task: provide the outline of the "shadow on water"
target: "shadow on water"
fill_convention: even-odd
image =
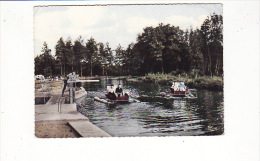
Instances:
[[[127,82],[124,80],[108,79],[104,79],[96,83],[84,83],[83,86],[88,92],[88,96],[81,101],[81,105],[77,110],[88,117],[90,121],[113,136],[175,136],[216,135],[220,135],[224,132],[223,109],[223,92],[200,90],[197,91],[197,99],[177,99],[167,98],[158,94],[169,90],[169,87],[156,84],[142,83],[138,82],[132,83]],[[112,84],[116,85],[119,83],[122,85],[125,91],[128,92],[133,100],[139,100],[139,102],[127,103],[119,103],[113,106],[108,106],[105,104],[100,102],[94,101],[94,97],[97,96],[101,98],[105,98],[107,84]]]

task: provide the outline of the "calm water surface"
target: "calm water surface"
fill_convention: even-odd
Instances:
[[[80,104],[78,107],[78,111],[89,118],[91,122],[108,133],[113,136],[171,136],[220,135],[224,133],[223,108],[223,92],[203,90],[197,90],[197,99],[175,99],[167,97],[161,95],[161,92],[168,92],[170,87],[161,85],[155,84],[137,82],[133,83],[115,79],[103,79],[97,83],[84,83],[83,86],[88,91],[88,95],[80,100]],[[105,98],[107,84],[117,84],[120,82],[123,86],[124,90],[130,94],[132,99],[138,101],[138,102],[120,104],[120,102],[114,106],[109,107],[105,104],[100,102],[94,101],[95,96]]]

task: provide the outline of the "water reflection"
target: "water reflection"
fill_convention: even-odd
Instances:
[[[90,121],[113,136],[163,136],[180,135],[178,136],[187,135],[214,135],[223,133],[223,92],[203,91],[198,91],[198,99],[191,100],[185,99],[171,99],[160,96],[159,93],[168,89],[168,86],[163,86],[145,83],[129,83],[123,80],[109,79],[105,79],[98,83],[85,83],[84,87],[88,92],[88,96],[81,102],[81,106],[77,109],[91,120]],[[118,84],[118,83],[122,84],[125,91],[131,94],[131,99],[137,99],[141,102],[136,102],[124,104],[118,104],[113,107],[108,107],[106,104],[94,101],[93,97],[97,96],[103,98],[105,97],[107,84]]]

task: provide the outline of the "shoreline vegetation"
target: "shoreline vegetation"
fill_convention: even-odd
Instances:
[[[164,85],[166,85],[170,87],[174,81],[183,81],[187,87],[191,88],[204,89],[208,90],[223,91],[223,77],[221,76],[203,76],[184,74],[172,75],[174,74],[163,74],[159,73],[153,74],[154,73],[150,73],[144,76],[126,76],[110,77],[108,78],[119,79],[126,79],[126,81],[131,82],[137,82],[154,83]],[[79,79],[83,80],[92,79],[98,79],[107,78],[108,76],[97,76],[93,77],[80,77]]]
[[[84,77],[79,77],[80,80],[87,80],[111,78],[116,79],[126,79],[126,81],[131,82],[137,82],[154,83],[164,85],[166,85],[170,87],[174,81],[183,81],[187,87],[191,88],[204,89],[208,90],[223,91],[223,77],[221,76],[200,76],[184,74],[175,75],[171,74],[163,74],[159,73],[155,74],[150,73],[144,76],[117,76],[119,77],[113,76],[100,76],[88,77],[90,76]],[[59,81],[58,85],[56,80],[55,83],[50,83],[42,89],[40,85],[41,84],[40,82],[36,82],[35,86],[35,90],[39,91],[40,92],[45,92],[49,91],[56,90],[63,87],[63,82]],[[54,88],[54,84],[59,86],[55,87]]]
[[[136,78],[131,78],[127,79],[127,81],[138,82],[136,81],[141,81],[151,83],[156,83],[158,84],[171,86],[173,81],[183,81],[187,87],[192,88],[203,89],[210,90],[223,91],[223,77],[219,76],[193,76],[185,74],[174,75],[170,74],[152,74],[150,73],[145,76],[141,76]]]

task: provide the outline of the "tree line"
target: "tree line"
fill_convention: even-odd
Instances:
[[[143,32],[137,35],[137,42],[129,44],[125,50],[120,44],[113,51],[108,43],[97,42],[92,36],[85,44],[83,39],[81,36],[72,43],[72,41],[69,37],[65,42],[61,37],[57,42],[55,49],[55,55],[53,56],[46,42],[44,42],[41,55],[35,57],[35,74],[54,75],[66,75],[74,70],[81,76],[108,75],[144,75],[148,73],[170,73],[174,74],[187,73],[187,74],[196,72],[197,74],[204,75],[217,75],[221,76],[223,72],[223,19],[221,15],[214,14],[207,18],[206,18],[200,28],[183,31],[177,26],[173,26],[169,24],[160,24],[156,27],[147,27],[143,29]]]

